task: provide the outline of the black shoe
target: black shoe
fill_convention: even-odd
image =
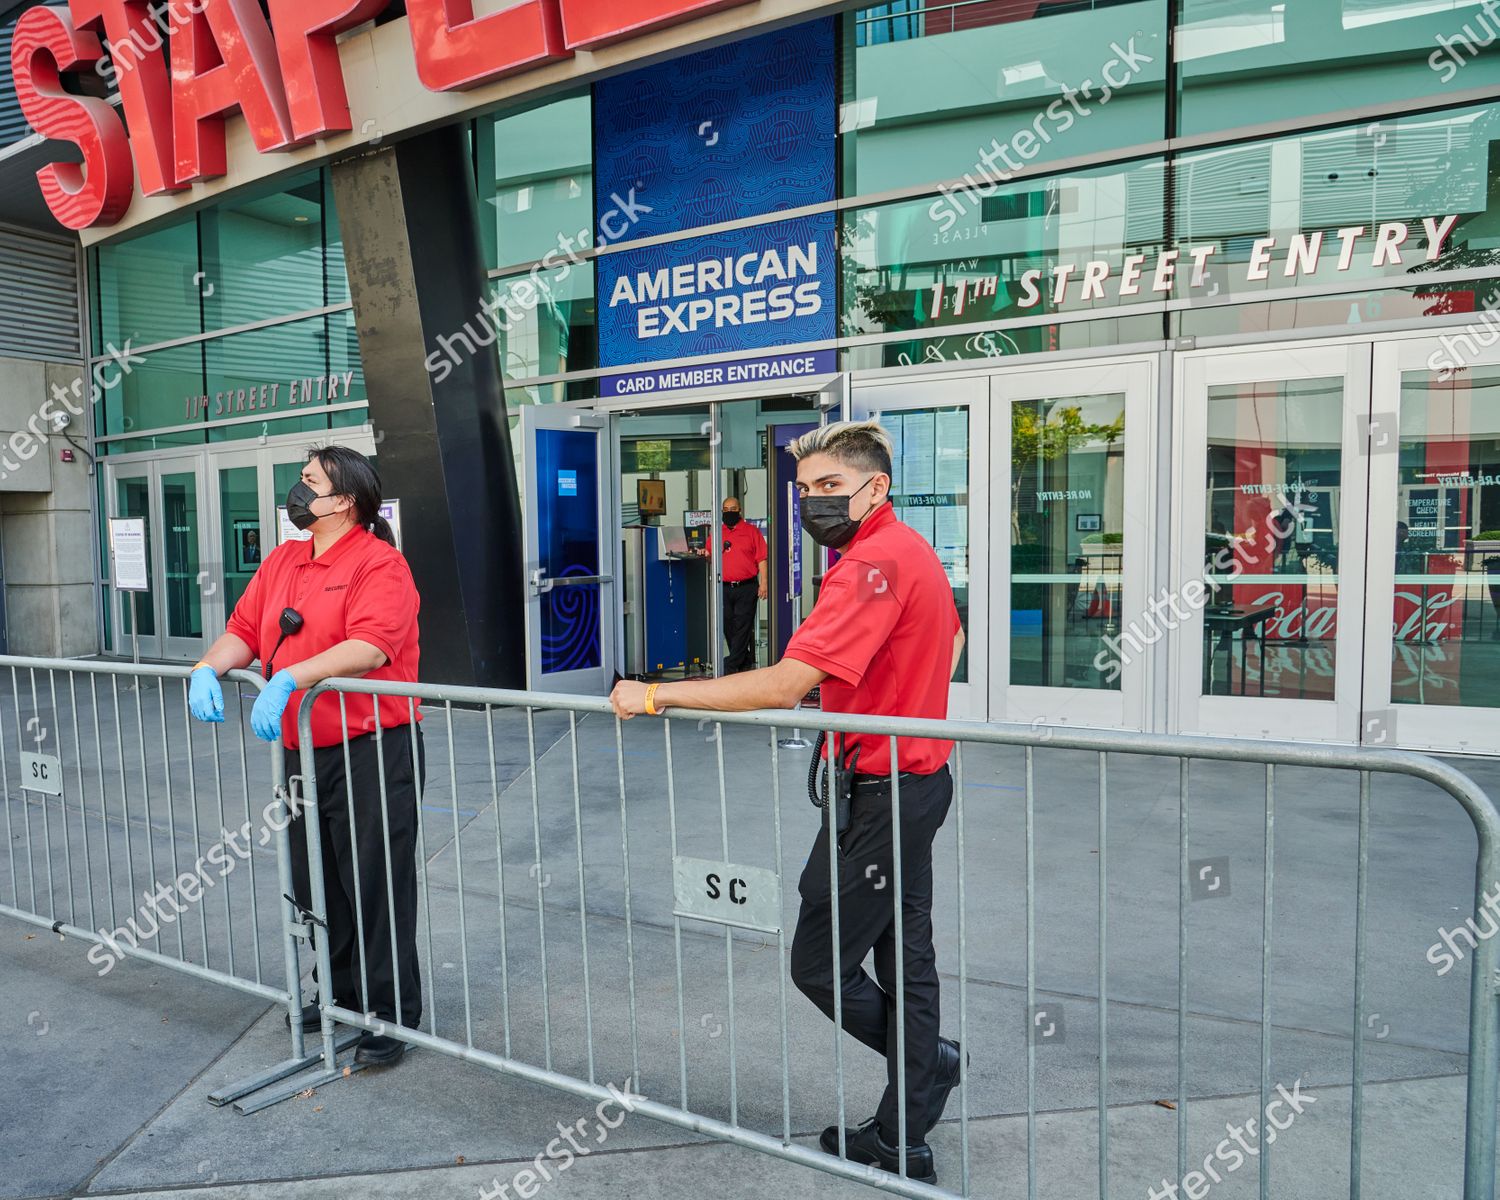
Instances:
[[[319,1006],[315,1003],[306,1005],[301,1009],[301,1026],[304,1032],[316,1031],[321,1029],[321,1020]],[[289,1028],[291,1024],[290,1014],[286,1014],[283,1019]]]
[[[930,1095],[926,1126],[923,1136],[938,1124],[951,1093],[960,1081],[962,1064],[960,1043],[950,1039],[939,1038],[938,1066]]]
[[[871,1118],[857,1129],[845,1131],[845,1153],[850,1162],[876,1166],[894,1175],[900,1172],[898,1149],[886,1143],[880,1133],[877,1118]],[[908,1146],[906,1154],[907,1177],[917,1182],[935,1184],[937,1180],[931,1147],[923,1143]],[[834,1156],[838,1156],[838,1126],[830,1126],[824,1130],[820,1138],[820,1146],[823,1151]]]
[[[405,1042],[396,1038],[371,1033],[367,1031],[362,1035],[356,1048],[355,1063],[367,1066],[386,1066],[393,1065],[401,1059],[407,1047]]]

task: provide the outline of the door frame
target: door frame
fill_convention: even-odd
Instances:
[[[1007,617],[994,631],[988,718],[1046,724],[1142,730],[1149,728],[1154,657],[1149,646],[1133,660],[1122,661],[1119,689],[1044,687],[1010,683],[1012,568],[1009,537],[1013,475],[1011,406],[1019,402],[1067,397],[1123,393],[1125,397],[1124,483],[1124,546],[1137,549],[1122,557],[1118,630],[1124,632],[1145,613],[1149,579],[1153,579],[1160,535],[1151,519],[1157,498],[1150,484],[1158,459],[1157,423],[1152,416],[1157,394],[1158,358],[1153,355],[1135,355],[1112,360],[1049,364],[1008,369],[989,376],[994,419],[992,462],[997,494],[993,510],[991,588]]]
[[[1402,376],[1408,373],[1432,371],[1429,363],[1439,354],[1452,361],[1452,353],[1439,336],[1427,335],[1377,342],[1374,347],[1372,400],[1369,431],[1370,501],[1369,555],[1363,690],[1359,729],[1366,744],[1465,754],[1494,753],[1497,709],[1459,705],[1393,704],[1392,699],[1395,603],[1395,502],[1399,496]],[[1471,367],[1500,367],[1500,345],[1480,348],[1476,342],[1473,353],[1465,353],[1459,372]]]
[[[620,579],[619,511],[615,422],[606,414],[584,405],[530,405],[520,409],[523,511],[522,540],[526,575],[524,613],[525,618],[527,686],[529,690],[594,695],[606,695],[614,677],[621,669],[624,642]],[[556,583],[546,578],[540,564],[539,481],[535,434],[547,430],[595,432],[596,478],[596,541],[598,556],[598,574],[587,579],[598,588],[599,666],[543,675],[541,655],[541,599]]]
[[[1207,395],[1211,386],[1333,378],[1342,379],[1338,594],[1334,699],[1325,701],[1275,697],[1202,695],[1203,608],[1189,606],[1190,615],[1171,636],[1177,652],[1170,656],[1169,728],[1176,733],[1356,744],[1360,737],[1362,670],[1365,658],[1366,532],[1369,494],[1368,443],[1373,342],[1367,338],[1316,343],[1290,342],[1239,348],[1179,352],[1174,361],[1172,465],[1178,486],[1171,516],[1171,586],[1178,591],[1190,579],[1201,578],[1204,531],[1206,527]]]

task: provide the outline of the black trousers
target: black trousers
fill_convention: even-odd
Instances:
[[[384,731],[379,748],[374,733],[353,738],[348,741],[349,774],[346,781],[344,744],[316,748],[314,752],[334,1003],[394,1024],[397,1020],[396,978],[400,980],[400,1024],[416,1029],[423,1011],[416,941],[418,890],[416,867],[417,788],[425,783],[425,754],[418,728],[415,771],[411,731],[404,725]],[[289,824],[294,893],[298,903],[311,908],[305,815],[299,815]],[[391,888],[388,893],[379,771],[383,759],[391,853]],[[301,774],[299,751],[286,750],[287,777]],[[363,929],[363,976],[355,896],[356,864]]]
[[[754,665],[753,642],[758,604],[758,579],[723,584],[724,632],[729,651],[724,664],[726,675],[750,669]]]
[[[889,788],[858,789],[851,805],[850,823],[838,846],[842,1014],[844,1030],[887,1058],[888,1084],[876,1113],[883,1138],[893,1146],[899,1139],[894,858]],[[931,915],[933,895],[932,842],[947,815],[952,795],[952,778],[946,766],[935,774],[901,780],[902,921],[908,1145],[924,1142],[925,1117],[938,1059],[940,1004]],[[834,1014],[831,890],[827,821],[818,835],[798,886],[803,902],[790,956],[794,984],[831,1019]],[[876,979],[872,980],[862,964],[873,949]]]

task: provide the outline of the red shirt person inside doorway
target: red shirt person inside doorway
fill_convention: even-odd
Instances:
[[[759,601],[768,597],[767,544],[758,527],[743,519],[740,501],[731,496],[723,502],[721,527],[723,624],[728,650],[724,663],[724,674],[730,675],[751,669],[755,664],[754,637]]]

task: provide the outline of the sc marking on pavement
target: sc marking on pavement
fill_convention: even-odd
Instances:
[[[63,791],[61,761],[55,756],[26,752],[21,752],[20,757],[22,778],[21,787],[25,790],[30,790],[52,795],[61,795]]]
[[[774,871],[717,861],[678,856],[674,860],[675,916],[771,933],[780,933],[782,926],[781,883]]]

